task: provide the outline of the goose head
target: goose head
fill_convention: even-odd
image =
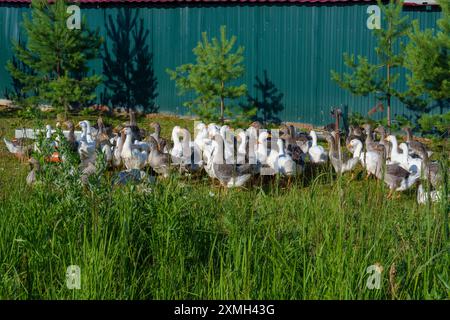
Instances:
[[[74,125],[72,121],[70,120],[64,122],[65,125],[69,131],[74,131]]]
[[[159,123],[157,122],[152,122],[151,124],[150,122],[150,127],[152,127],[154,129],[155,133],[159,134],[161,130],[161,127]]]
[[[262,129],[262,125],[259,121],[255,121],[253,122],[249,125],[257,130],[261,130]]]
[[[367,123],[362,126],[362,127],[366,134],[366,135],[370,135],[372,131],[372,126],[368,123]]]
[[[348,150],[354,154],[354,155],[359,157],[362,150],[363,145],[361,141],[358,139],[352,139],[347,145]]]
[[[397,138],[393,135],[388,135],[385,139],[385,141],[392,143],[393,145],[397,145]]]
[[[125,127],[123,130],[123,132],[126,136],[131,138],[132,136],[132,132],[133,134],[131,127]]]
[[[374,129],[374,132],[378,133],[383,136],[385,136],[387,132],[386,131],[385,127],[383,126],[378,126],[378,127]]]
[[[38,160],[33,157],[31,157],[28,161],[28,162],[30,166],[30,170],[38,170],[36,171],[40,170],[40,164]]]
[[[179,135],[181,131],[181,128],[179,126],[175,126],[172,130],[172,139],[174,142],[175,143],[179,142]]]

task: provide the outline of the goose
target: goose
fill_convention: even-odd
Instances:
[[[147,151],[141,149],[137,146],[132,144],[133,136],[133,132],[131,127],[126,127],[124,130],[126,138],[121,152],[121,157],[125,166],[128,170],[135,169],[141,170],[145,165],[147,161],[148,156]]]
[[[262,164],[263,165],[267,164],[268,155],[267,152],[268,152],[267,148],[269,133],[266,131],[262,131],[259,135],[257,139],[256,146],[256,161]]]
[[[238,164],[242,164],[247,163],[248,159],[247,146],[247,135],[245,131],[240,131],[237,135],[236,140],[237,138],[238,146],[237,150],[236,163]]]
[[[95,142],[95,141],[92,134],[92,129],[89,121],[87,120],[82,120],[84,121],[80,121],[78,125],[82,128],[82,132],[81,135],[80,140],[85,139],[88,143],[92,143]]]
[[[25,145],[25,139],[17,139],[9,140],[5,138],[3,138],[5,144],[9,152],[15,155],[17,158],[22,159],[26,159],[32,151],[33,147],[32,145]]]
[[[207,128],[209,137],[211,139],[213,139],[215,135],[219,133],[220,131],[220,129],[218,125],[214,123],[210,123]]]
[[[90,161],[82,161],[80,165],[80,169],[81,173],[80,178],[81,182],[83,185],[87,185],[89,182],[89,178],[95,174],[96,174],[97,170],[95,163],[95,160],[94,162]]]
[[[97,125],[98,125],[98,127],[96,139],[96,145],[101,151],[105,157],[105,162],[110,166],[114,165],[113,164],[113,150],[112,145],[110,141],[110,138],[106,132],[106,129],[101,117],[99,117]]]
[[[276,165],[278,173],[283,174],[281,175],[291,176],[296,174],[298,168],[297,163],[293,160],[291,156],[290,156],[285,153],[284,140],[280,138],[278,139],[277,140],[278,152],[277,165]]]
[[[158,143],[154,137],[150,136],[149,138],[150,152],[148,156],[148,163],[157,174],[161,175],[165,178],[169,177],[170,169],[170,155],[167,153],[163,153],[160,151],[160,147]]]
[[[380,134],[380,139],[379,144],[383,145],[385,149],[386,154],[386,158],[390,158],[392,147],[391,143],[385,140],[387,136],[387,132],[385,128],[383,126],[379,126],[373,131]]]
[[[164,139],[160,136],[161,128],[160,124],[157,122],[153,122],[149,125],[154,129],[154,134],[153,132],[150,136],[154,138],[154,139],[158,145],[159,148],[162,152],[167,153],[168,151],[166,146],[165,145],[165,150],[161,148],[160,144]]]
[[[258,130],[251,126],[246,130],[246,134],[248,138],[247,148],[248,156],[248,160],[250,164],[256,164],[258,161],[258,153],[259,143]]]
[[[317,133],[313,130],[311,130],[310,133],[312,140],[311,144],[308,150],[308,152],[311,162],[316,163],[325,163],[327,160],[327,155],[323,147],[317,144]]]
[[[300,145],[307,146],[308,146],[308,140],[303,134],[301,139],[297,140],[296,141],[293,135],[294,134],[295,136],[295,132],[292,127],[292,129],[290,129],[288,133],[284,133],[279,137],[285,141],[286,147],[285,151],[297,164],[302,166],[304,163],[304,159],[308,149],[305,149],[306,153],[304,151]]]
[[[346,138],[346,145],[349,145],[351,140],[356,139],[360,140],[362,142],[366,141],[365,140],[363,132],[360,126],[354,126],[350,125],[348,129],[348,134]]]
[[[277,138],[277,143],[271,143],[271,147],[269,153],[267,157],[267,165],[273,170],[274,174],[276,174],[280,173],[280,169],[278,163],[278,161],[280,154],[283,154],[283,150],[280,150],[278,140],[280,140],[281,139]],[[272,140],[275,137],[270,136]],[[263,149],[267,147],[263,145]]]
[[[416,183],[420,177],[420,175],[416,173],[412,173],[405,169],[398,163],[383,165],[385,162],[385,153],[381,150],[377,169],[376,176],[379,180],[383,180],[388,186],[390,190],[387,198],[390,199],[395,191],[403,191],[408,189]]]
[[[116,138],[115,146],[113,152],[113,158],[112,163],[113,167],[120,167],[122,163],[121,153],[122,151],[125,139],[125,135],[124,132],[119,132],[121,133],[117,133],[117,140]]]
[[[79,143],[76,138],[75,133],[75,127],[72,121],[70,120],[69,120],[64,123],[69,131],[67,139],[67,142],[69,146],[69,148],[72,152],[76,152],[78,150],[79,144]]]
[[[401,153],[402,160],[401,164],[404,168],[413,173],[417,173],[420,175],[422,170],[423,162],[423,160],[419,158],[414,158],[409,155],[409,149],[407,144],[402,142],[399,146],[400,150],[402,150],[402,155]]]
[[[197,124],[195,128],[197,132],[194,141],[195,145],[197,146],[200,151],[202,155],[202,159],[204,159],[206,163],[209,163],[211,155],[212,155],[212,141],[209,137],[208,132],[208,130],[205,124],[201,122]]]
[[[181,132],[183,138],[182,141],[182,148],[181,163],[180,170],[186,172],[194,173],[196,172],[200,172],[203,167],[204,163],[202,159],[202,154],[200,150],[197,145],[193,142],[191,142],[189,129],[183,128],[182,127]]]
[[[179,126],[175,126],[172,130],[172,134],[171,135],[173,143],[173,147],[170,152],[172,162],[177,164],[181,163],[181,162],[183,155],[183,147],[180,141],[180,137],[179,134],[181,133],[181,129]]]
[[[132,141],[139,140],[137,141],[141,141],[145,135],[140,129],[137,124],[136,118],[136,114],[134,110],[130,108],[129,111],[129,117],[130,119],[128,124],[125,125],[131,129],[132,139]]]
[[[211,177],[218,179],[223,186],[228,188],[239,187],[243,186],[251,177],[254,169],[251,165],[247,164],[238,165],[225,163],[224,154],[224,142],[222,137],[220,134],[216,134],[213,140],[214,148],[214,152],[212,162],[212,171],[214,175]]]
[[[370,124],[364,124],[363,127],[364,130],[366,135],[365,144],[367,152],[368,151],[372,151],[381,152],[381,151],[385,152],[385,148],[379,143],[374,141],[373,139],[373,135],[372,128]]]
[[[336,143],[336,137],[332,135],[334,132],[330,133],[325,133],[325,137],[329,145],[329,151],[328,155],[334,169],[336,173],[341,174],[345,172],[353,170],[359,161],[359,156],[355,155],[351,159],[346,159],[340,158],[339,153],[338,147]]]
[[[40,164],[38,160],[32,157],[28,160],[30,167],[30,171],[27,176],[26,179],[26,181],[27,185],[31,186],[34,185],[37,179],[36,176],[38,172],[40,172],[41,169]]]
[[[95,157],[96,143],[92,138],[89,123],[89,122],[85,120],[80,122],[79,123],[80,128],[81,126],[82,132],[81,137],[79,143],[78,152],[80,156],[80,159],[83,161],[95,162]]]
[[[97,124],[93,126],[92,125],[92,130],[97,130],[96,135],[97,135],[100,133],[107,134],[105,135],[111,136],[113,130],[111,126],[105,124],[102,117],[100,115],[97,120]],[[92,132],[93,134],[95,133],[93,132]]]
[[[363,144],[360,139],[354,137],[349,143],[347,147],[352,152],[354,157],[358,158],[362,166],[366,169],[368,178],[371,174],[375,176],[380,168],[378,167],[381,165],[379,153],[373,151],[369,151],[363,152]]]
[[[425,145],[422,143],[418,141],[414,140],[411,128],[407,127],[403,127],[402,129],[406,132],[406,143],[408,146],[410,153],[411,156],[417,155],[420,156],[421,152],[424,148],[427,152],[429,158],[432,154],[432,152],[427,150],[427,149]]]
[[[423,160],[423,166],[422,168],[424,177],[428,180],[429,180],[431,184],[434,188],[438,188],[440,184],[441,184],[443,179],[442,176],[441,168],[438,162],[430,162],[428,154],[427,149],[423,148],[418,150],[419,154]],[[449,172],[450,174],[450,169]]]
[[[233,163],[235,162],[234,151],[234,144],[235,138],[231,131],[230,130],[229,126],[225,125],[224,125],[220,128],[219,132],[224,142],[224,151],[225,159],[226,163]]]
[[[391,146],[390,161],[388,161],[388,164],[395,163],[400,163],[400,164],[404,163],[404,156],[399,151],[399,149],[397,139],[394,135],[389,135],[384,139],[388,142],[390,142]]]

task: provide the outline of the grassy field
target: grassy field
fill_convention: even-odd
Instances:
[[[47,177],[55,183],[44,182],[30,189],[24,181],[29,168],[7,153],[4,143],[0,143],[0,299],[450,299],[450,267],[447,202],[418,206],[414,189],[402,194],[400,199],[387,200],[385,186],[373,180],[365,180],[362,170],[352,179],[349,175],[338,179],[327,169],[308,172],[287,187],[285,181],[257,181],[248,189],[221,191],[207,178],[192,178],[176,177],[151,185],[112,188],[107,175],[94,186],[86,188],[69,178]],[[37,125],[32,121],[24,121],[5,113],[0,120],[1,135],[11,136],[15,127]],[[81,290],[71,290],[66,287],[66,267],[77,264],[81,269]],[[365,270],[376,263],[382,267],[380,288],[371,290],[365,286],[369,275]],[[163,134],[167,137],[174,123],[193,127],[191,122],[170,117],[156,117],[163,127]],[[141,126],[152,120],[142,119]]]

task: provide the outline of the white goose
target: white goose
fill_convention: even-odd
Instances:
[[[224,154],[226,163],[235,163],[234,150],[234,136],[230,129],[227,125],[223,125],[220,129],[219,133],[220,133],[224,142]]]
[[[376,175],[380,168],[379,169],[380,159],[380,154],[374,151],[370,151],[362,152],[363,148],[362,142],[358,139],[352,139],[349,143],[349,149],[353,151],[353,156],[359,158],[361,164],[366,170],[368,175]]]
[[[308,153],[310,157],[311,162],[316,163],[325,163],[327,160],[327,154],[323,147],[317,144],[317,135],[316,133],[313,129],[311,132],[310,130],[310,135],[312,138],[311,146],[309,148]]]
[[[263,165],[267,165],[268,163],[268,152],[267,148],[268,144],[268,139],[269,135],[267,131],[262,131],[259,135],[257,140],[256,153],[256,161],[261,164]]]
[[[295,161],[288,155],[285,152],[284,143],[283,139],[279,138],[277,141],[278,150],[277,166],[276,164],[277,170],[275,170],[279,173],[283,175],[290,176],[295,175],[297,171],[297,165]]]
[[[93,162],[95,161],[96,143],[92,138],[91,133],[89,129],[89,122],[85,120],[80,122],[79,123],[80,128],[81,126],[82,132],[81,137],[79,143],[78,152],[82,161]]]
[[[398,152],[398,145],[397,138],[393,135],[388,135],[385,140],[391,143],[392,145],[390,156],[391,161],[388,161],[388,165],[389,164],[397,163],[402,164],[404,160],[404,158],[401,153]]]
[[[128,170],[135,169],[141,170],[146,164],[148,158],[148,154],[146,150],[142,150],[139,146],[132,144],[133,134],[132,129],[128,126],[125,130],[126,137],[121,153],[121,157],[125,166]]]
[[[422,159],[418,158],[414,158],[409,155],[410,154],[408,146],[406,143],[402,143],[398,146],[402,151],[402,161],[401,165],[406,169],[412,173],[417,173],[420,175],[422,171],[423,161]]]
[[[179,126],[175,126],[172,130],[172,134],[171,137],[174,144],[173,148],[170,151],[171,158],[173,163],[179,164],[180,163],[183,156],[183,147],[180,141],[180,137],[181,129]]]
[[[124,133],[122,132],[117,135],[117,138],[115,142],[115,146],[113,150],[113,158],[112,163],[114,167],[120,167],[122,163],[122,159],[121,154],[123,147],[125,139],[124,138]]]

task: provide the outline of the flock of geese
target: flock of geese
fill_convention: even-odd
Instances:
[[[77,126],[81,127],[81,135],[78,139],[75,134],[75,126],[72,121],[64,122],[68,129],[67,142],[71,149],[79,155],[81,176],[83,183],[94,172],[98,154],[102,154],[107,166],[120,170],[121,178],[139,180],[144,176],[143,170],[149,167],[158,175],[164,178],[174,171],[189,174],[200,174],[205,171],[212,179],[218,180],[223,187],[229,188],[245,186],[254,176],[265,175],[278,175],[290,177],[300,174],[304,171],[305,163],[318,166],[330,163],[338,174],[353,171],[358,164],[365,168],[368,175],[385,182],[389,188],[388,198],[392,198],[396,191],[403,191],[428,179],[432,189],[425,193],[423,187],[419,184],[417,199],[419,203],[439,200],[441,196],[438,189],[443,177],[439,164],[429,160],[431,153],[425,145],[415,140],[409,128],[404,128],[407,142],[399,144],[395,135],[389,135],[386,129],[381,126],[373,130],[369,124],[359,127],[350,127],[345,143],[349,156],[341,149],[341,140],[337,132],[329,131],[319,134],[323,138],[328,142],[328,151],[318,143],[318,132],[312,130],[308,134],[297,130],[294,126],[283,125],[278,129],[265,130],[259,122],[254,122],[245,130],[233,130],[227,125],[196,123],[193,140],[188,129],[176,125],[172,130],[171,147],[161,135],[161,126],[156,122],[151,123],[152,133],[137,127],[134,113],[130,113],[130,121],[123,126],[113,128],[106,126],[100,117],[94,127],[86,120],[79,122]],[[59,138],[54,138],[52,127],[46,125],[46,138],[55,148],[54,154],[48,160],[57,162],[64,161],[64,156],[58,153]],[[26,147],[18,140],[3,140],[11,153],[22,155],[30,151],[30,146]],[[31,171],[27,178],[29,184],[33,183],[40,168],[39,162],[31,156],[30,161]],[[35,143],[32,150],[39,151]]]

